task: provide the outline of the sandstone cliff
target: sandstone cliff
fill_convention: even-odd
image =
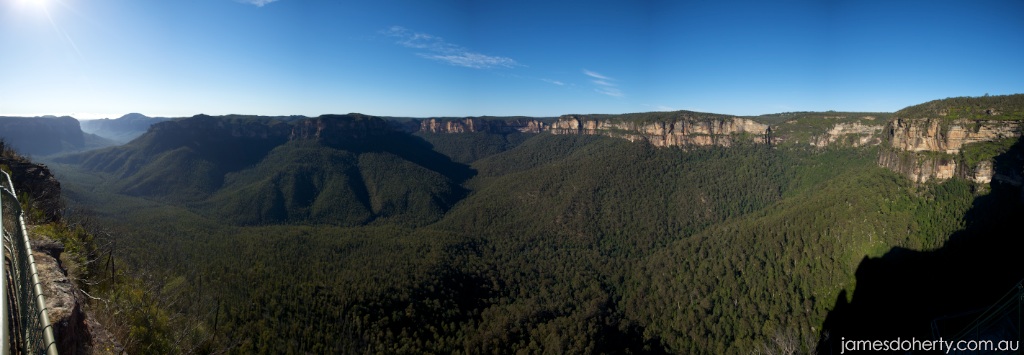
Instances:
[[[32,207],[42,212],[43,222],[52,222],[60,220],[63,206],[60,194],[61,187],[59,182],[45,165],[36,164],[10,152],[7,152],[0,157],[0,166],[5,167],[10,174],[18,193],[28,200]],[[0,144],[0,150],[5,150],[3,144]]]
[[[769,126],[748,119],[715,115],[706,117],[695,115],[680,114],[675,117],[654,121],[636,120],[606,119],[575,115],[561,116],[548,130],[554,134],[600,135],[624,139],[631,141],[646,141],[658,147],[679,146],[704,146],[713,145],[730,146],[736,138],[736,134],[744,133],[753,134],[752,138],[765,143]]]
[[[998,120],[973,120],[961,119],[957,120],[937,119],[902,119],[898,118],[889,123],[891,147],[906,151],[923,151],[944,152],[948,154],[957,154],[965,144],[988,141],[1019,136],[1022,126],[1020,121]]]
[[[729,116],[680,111],[676,112],[620,115],[563,115],[556,120],[531,118],[502,118],[496,119],[482,118],[440,119],[434,118],[421,120],[414,131],[429,133],[469,133],[476,132],[499,133],[535,133],[548,132],[555,134],[599,135],[629,140],[634,142],[645,141],[659,147],[676,146],[702,146],[715,145],[730,146],[738,133],[752,134],[751,138],[759,142],[766,142],[768,138],[769,126],[749,119]],[[412,127],[403,123],[402,127]]]
[[[1023,122],[1015,120],[983,120],[928,118],[913,119],[897,118],[889,122],[885,130],[885,145],[879,156],[877,164],[906,176],[912,180],[921,183],[933,180],[939,181],[955,177],[968,179],[982,185],[990,183],[994,176],[992,156],[985,156],[977,162],[964,157],[964,150],[970,146],[1020,137]]]
[[[433,133],[471,133],[475,132],[498,133],[511,133],[515,132],[530,133],[539,133],[546,130],[548,126],[543,120],[530,118],[504,119],[490,119],[470,117],[459,119],[443,119],[433,118],[422,120],[418,128],[418,132]]]
[[[811,146],[822,147],[838,144],[842,144],[854,147],[877,145],[881,143],[881,139],[879,135],[883,128],[882,124],[863,124],[860,122],[853,122],[849,123],[840,123],[836,124],[823,134],[813,137],[810,142]]]
[[[291,127],[288,136],[288,140],[315,140],[327,143],[340,143],[353,140],[361,140],[369,137],[383,135],[393,132],[390,125],[381,118],[357,114],[349,114],[347,115],[325,115],[314,118],[304,119],[294,122]]]

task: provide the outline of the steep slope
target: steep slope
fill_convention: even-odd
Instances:
[[[362,225],[374,221],[413,225],[421,225],[436,220],[463,195],[463,191],[454,180],[436,171],[430,170],[389,152],[355,152],[328,148],[308,142],[290,142],[276,148],[264,159],[252,168],[229,174],[223,188],[217,191],[205,206],[206,210],[240,224],[278,224],[321,223],[347,225]]]
[[[275,118],[235,116],[214,117],[202,115],[155,124],[146,134],[126,145],[64,158],[60,162],[77,164],[86,170],[114,175],[113,189],[117,192],[174,203],[200,206],[203,210],[241,224],[296,223],[327,223],[347,225],[360,225],[376,220],[415,225],[435,220],[465,193],[458,185],[472,174],[467,168],[430,149],[428,144],[420,139],[391,129],[385,120],[351,113],[343,116],[331,115],[285,122]]]
[[[117,191],[132,195],[158,197],[174,201],[195,201],[206,197],[222,185],[224,174],[256,163],[274,147],[286,141],[291,128],[286,124],[275,120],[249,117],[230,117],[220,118],[202,115],[189,118],[164,122],[152,126],[147,134],[126,145],[62,158],[57,161],[80,164],[86,170],[110,174],[119,178],[115,183]]]
[[[833,157],[845,159],[830,163],[822,159],[812,170],[833,169],[839,172],[834,177],[752,214],[710,227],[689,238],[682,238],[642,259],[628,280],[623,302],[628,314],[647,330],[646,334],[678,354],[711,350],[717,353],[742,353],[790,349],[811,352],[820,336],[819,329],[835,299],[860,287],[855,278],[858,262],[867,255],[875,256],[892,246],[925,250],[937,246],[943,232],[947,235],[961,226],[959,217],[970,205],[971,192],[963,181],[955,181],[918,197],[907,193],[910,184],[892,173],[873,166],[873,155],[849,152]]]
[[[840,146],[860,147],[877,145],[881,143],[881,132],[892,113],[842,112],[827,111],[829,112],[792,112],[757,116],[751,118],[771,126],[771,137],[774,144],[799,145],[809,145],[817,147]]]
[[[940,181],[955,177],[968,178],[983,186],[994,177],[993,157],[1005,151],[1024,131],[1024,95],[999,96],[937,100],[898,111],[885,128],[885,147],[879,155],[878,164],[903,175],[916,182]]]
[[[437,141],[439,150],[450,156],[459,156],[462,162],[469,162],[514,146],[518,140],[509,140],[508,137],[540,133],[607,136],[636,142],[643,141],[659,147],[693,147],[713,145],[728,146],[738,140],[776,145],[781,144],[818,147],[841,146],[859,147],[881,144],[882,131],[891,113],[839,112],[797,112],[745,117],[686,111],[669,112],[654,112],[611,115],[566,115],[553,119],[518,117],[475,117],[459,118],[395,119],[391,124],[399,129],[417,134],[432,142]]]
[[[962,216],[963,228],[952,233],[936,234],[946,240],[940,248],[932,249],[910,248],[893,248],[882,255],[865,258],[858,264],[856,276],[857,290],[836,298],[824,326],[829,336],[822,336],[819,352],[840,351],[839,339],[884,339],[896,337],[926,339],[939,336],[948,341],[986,339],[1015,340],[1020,328],[1019,306],[997,310],[996,314],[1009,313],[1008,318],[992,317],[993,322],[976,333],[962,334],[961,331],[1010,290],[1019,290],[1016,286],[1024,277],[1024,270],[1020,266],[1021,251],[1024,245],[1020,230],[1020,216],[1024,215],[1024,192],[1021,188],[1021,176],[1024,172],[1024,138],[1020,138],[994,158],[995,164],[1005,169],[999,173],[1011,178],[992,180],[986,194],[975,196]],[[964,182],[955,177],[946,183]]]
[[[714,145],[729,146],[737,140],[737,136],[747,135],[746,141],[757,141],[767,143],[768,126],[749,119],[712,114],[684,111],[609,116],[605,115],[568,115],[560,117],[551,127],[550,131],[555,134],[572,134],[601,135],[625,139],[631,141],[646,141],[658,147],[681,146],[701,146]]]
[[[96,258],[96,246],[91,236],[86,236],[81,228],[70,227],[66,220],[61,186],[48,167],[34,162],[20,155],[0,141],[0,169],[11,175],[11,181],[24,211],[24,219],[35,264],[35,269],[46,304],[46,309],[58,350],[63,353],[91,353],[95,349],[106,348],[113,351],[116,347],[106,335],[106,330],[97,323],[92,312],[88,312],[89,299],[84,296],[83,290],[88,290],[89,284],[81,279],[88,274],[88,260]],[[5,234],[12,230],[11,221],[13,210],[8,205],[13,202],[4,195],[4,212]],[[8,281],[18,282],[9,267],[2,277],[12,276]],[[15,246],[5,241],[4,248],[9,249]]]
[[[418,132],[431,133],[470,133],[481,132],[497,134],[504,134],[517,132],[522,133],[539,133],[546,130],[552,120],[527,117],[468,117],[466,118],[447,119],[443,118],[430,118],[419,121]]]

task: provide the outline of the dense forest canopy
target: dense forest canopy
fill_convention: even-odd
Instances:
[[[65,157],[52,165],[63,181],[72,211],[95,230],[111,262],[96,263],[92,275],[107,275],[89,291],[108,301],[104,309],[131,320],[119,333],[133,352],[328,353],[726,353],[826,351],[839,333],[858,334],[857,329],[883,329],[884,317],[857,310],[880,301],[867,292],[885,270],[859,271],[876,260],[899,266],[902,249],[946,259],[953,235],[1010,231],[986,210],[1009,215],[1020,212],[1019,188],[995,178],[990,188],[961,177],[919,184],[878,165],[879,146],[770,144],[742,139],[730,146],[666,147],[601,136],[539,133],[403,133],[362,115],[293,120],[245,117],[184,119],[162,123],[127,146]],[[770,115],[758,118],[790,136],[812,137],[837,124],[881,125],[889,114],[824,112]],[[1008,180],[1022,171],[1020,138],[968,146],[964,159],[991,160]],[[924,310],[899,322],[912,330],[939,315]],[[664,119],[675,113],[618,116],[618,119]],[[1002,250],[1013,250],[1021,243],[994,235]],[[983,293],[971,297],[971,308],[990,302]],[[975,265],[1005,265],[970,254]],[[941,312],[962,312],[955,302],[948,300]],[[913,301],[889,295],[890,303],[909,306]],[[1024,276],[1008,268],[1003,281]],[[187,135],[186,127],[198,128],[203,134]]]
[[[959,97],[936,100],[905,108],[896,112],[895,116],[903,118],[936,118],[943,117],[951,119],[1024,120],[1024,94],[1017,94],[1013,95],[1001,95],[993,96],[987,95],[980,97]]]

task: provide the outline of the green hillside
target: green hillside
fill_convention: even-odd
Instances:
[[[118,193],[195,207],[198,211],[222,217],[225,221],[245,225],[289,223],[322,223],[353,226],[371,222],[422,225],[436,220],[465,194],[459,184],[472,174],[467,168],[430,149],[430,145],[417,137],[388,129],[386,123],[378,118],[355,114],[285,122],[276,118],[240,116],[211,117],[203,115],[156,124],[147,133],[127,145],[60,158],[59,162],[76,164],[88,171],[110,175],[111,189]]]
[[[905,108],[896,112],[894,116],[902,118],[936,118],[943,117],[951,119],[1017,120],[1024,120],[1024,94],[1015,94],[1013,95],[1005,95],[973,97],[959,97],[936,100]]]
[[[329,148],[306,142],[294,142],[277,147],[263,160],[251,168],[229,174],[224,185],[205,205],[203,209],[223,218],[242,225],[263,224],[322,223],[344,225],[361,225],[376,221],[391,221],[399,224],[420,225],[436,220],[462,196],[462,188],[450,178],[387,152],[356,153]]]
[[[981,233],[1008,256],[1021,246],[1005,219],[1022,211],[1019,186],[1004,182],[1020,177],[1022,140],[972,147],[967,156],[995,156],[996,171],[1007,176],[987,187],[959,178],[919,185],[877,165],[879,147],[777,145],[739,142],[729,147],[664,148],[602,136],[535,134],[409,134],[396,131],[370,117],[348,115],[290,122],[248,118],[239,126],[212,120],[193,123],[213,132],[187,136],[181,127],[159,127],[124,147],[71,157],[55,167],[69,192],[71,206],[100,229],[118,267],[110,281],[98,281],[93,292],[110,300],[109,308],[139,321],[124,334],[136,334],[133,352],[264,353],[694,353],[811,352],[833,346],[830,334],[900,335],[885,317],[896,317],[901,329],[927,329],[929,319],[978,307],[1010,279],[1024,277],[1019,270],[965,251],[973,264],[1002,279],[960,304],[964,293],[934,293],[928,307],[911,306],[916,301],[879,291],[889,269],[906,278],[919,271],[905,253],[954,255],[964,237]],[[863,115],[807,113],[764,118],[774,125],[794,125],[792,135],[827,127],[795,127],[805,121],[869,122]],[[218,133],[235,137],[218,142],[217,149],[244,149],[247,137],[264,135],[281,141],[245,151],[236,162],[206,151]],[[916,312],[905,317],[866,311],[888,299]],[[185,201],[169,196],[179,189],[192,189],[200,199]],[[952,272],[926,276],[938,285]],[[167,140],[158,133],[176,129],[179,136]]]

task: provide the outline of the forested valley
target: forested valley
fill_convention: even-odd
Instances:
[[[940,253],[972,233],[997,238],[1000,250],[1019,250],[1020,241],[999,236],[1021,234],[1004,220],[1021,212],[1019,186],[984,186],[961,177],[920,184],[878,165],[879,146],[767,144],[741,139],[729,146],[662,147],[603,136],[513,132],[352,134],[339,141],[276,142],[262,145],[237,134],[226,140],[214,132],[170,142],[153,130],[125,146],[58,158],[50,164],[62,182],[70,217],[91,231],[102,248],[90,274],[99,280],[90,291],[127,320],[117,333],[131,353],[521,353],[807,353],[829,348],[829,336],[898,319],[898,308],[871,316],[850,309],[885,302],[856,293],[866,281],[865,264],[895,259],[894,250]],[[1000,166],[1020,170],[1021,142],[998,150]],[[272,130],[285,122],[231,118],[236,125]],[[1006,251],[984,265],[1006,267],[1019,252]],[[990,288],[1005,290],[1020,271],[1011,271]],[[355,117],[352,129],[374,129],[372,120]],[[985,263],[984,250],[972,254],[970,261]],[[927,323],[933,309],[912,320]],[[994,301],[979,295],[972,307]],[[958,263],[956,255],[941,263]]]

